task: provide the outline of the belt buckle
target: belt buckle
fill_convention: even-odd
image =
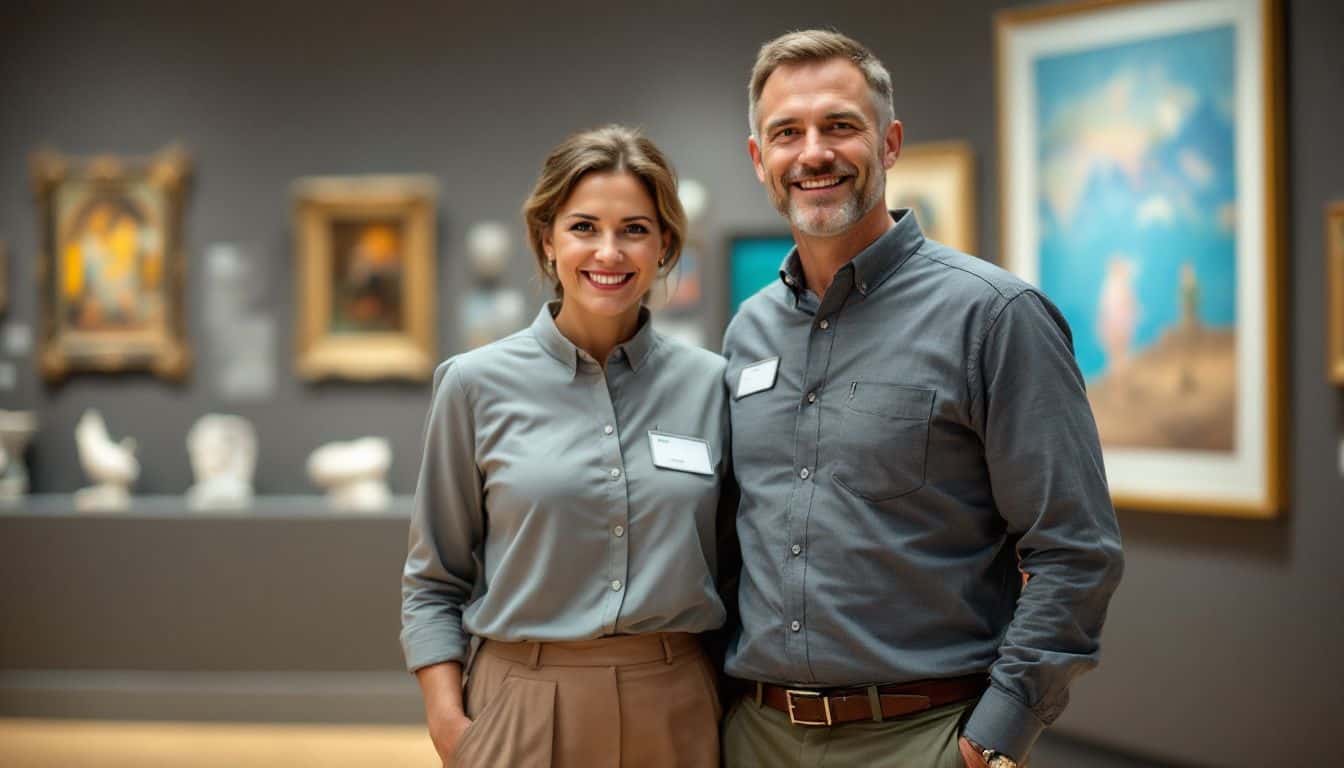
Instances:
[[[833,722],[829,699],[819,692],[806,690],[786,689],[785,693],[788,710],[788,714],[791,725],[814,726],[832,726]],[[800,720],[795,713],[795,698],[818,699],[822,701],[825,720]]]

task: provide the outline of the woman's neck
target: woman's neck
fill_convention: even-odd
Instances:
[[[581,309],[576,309],[568,302],[562,302],[561,308],[555,318],[556,327],[571,343],[588,354],[605,369],[607,360],[613,349],[633,337],[639,329],[640,306],[636,305],[621,316],[601,316],[584,313]]]

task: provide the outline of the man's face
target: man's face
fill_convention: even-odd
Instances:
[[[781,65],[767,79],[757,105],[757,136],[749,139],[749,148],[758,177],[765,186],[774,205],[796,230],[808,235],[826,237],[844,233],[884,199],[885,170],[891,166],[900,150],[901,130],[899,122],[879,127],[871,92],[861,71],[852,62],[838,58],[824,61]]]

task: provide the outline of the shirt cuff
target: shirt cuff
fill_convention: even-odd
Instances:
[[[964,735],[971,741],[984,747],[998,751],[1020,763],[1024,761],[1046,724],[1016,698],[991,685],[986,691],[975,708],[964,729]]]
[[[433,623],[406,627],[401,634],[401,642],[407,669],[412,673],[421,668],[439,663],[455,661],[464,664],[468,643],[459,623],[439,621]]]

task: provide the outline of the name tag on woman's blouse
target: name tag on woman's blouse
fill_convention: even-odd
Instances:
[[[681,436],[650,430],[648,433],[653,464],[657,467],[673,470],[706,475],[714,475],[710,457],[710,446],[705,440]]]

